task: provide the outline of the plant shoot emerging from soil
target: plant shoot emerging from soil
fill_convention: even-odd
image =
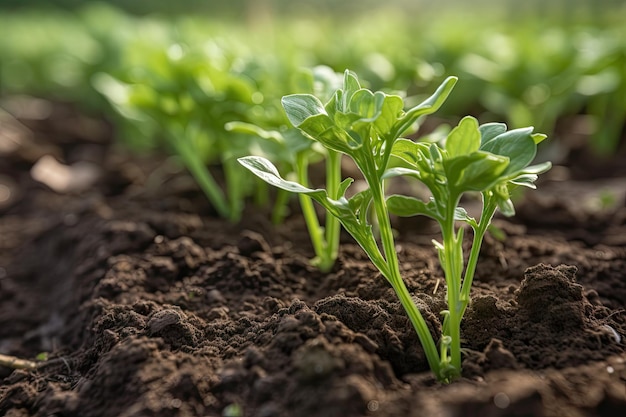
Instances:
[[[258,149],[256,155],[266,155],[280,167],[284,176],[294,176],[300,185],[309,187],[308,169],[310,164],[323,159],[325,164],[325,183],[327,193],[333,198],[339,198],[339,185],[341,181],[341,153],[330,148],[326,148],[311,140],[300,130],[296,128],[273,130],[269,131],[250,123],[232,122],[226,125],[226,130],[253,135],[258,139],[275,146],[266,150]],[[309,234],[315,255],[311,262],[323,272],[329,272],[335,264],[338,254],[340,234],[340,223],[337,217],[327,214],[323,226],[317,215],[313,201],[306,193],[298,193],[299,202]],[[331,98],[342,84],[342,74],[334,72],[330,67],[318,66],[311,69],[302,71],[300,84],[318,97]],[[280,189],[283,194],[279,194],[272,216],[273,223],[281,223],[285,211],[286,197],[290,192]]]
[[[508,131],[504,124],[492,123],[479,126],[475,118],[465,117],[449,134],[443,145],[418,143],[400,137],[410,130],[419,117],[435,112],[444,102],[457,81],[455,77],[446,78],[433,95],[420,104],[405,111],[402,97],[362,88],[355,73],[346,70],[342,86],[325,105],[313,94],[296,94],[283,97],[282,103],[291,123],[309,137],[331,151],[347,155],[353,160],[367,182],[368,188],[346,198],[346,191],[354,179],[347,178],[335,185],[332,190],[312,189],[303,184],[283,179],[274,165],[266,159],[256,156],[240,158],[240,163],[267,182],[284,190],[307,195],[322,205],[330,215],[335,216],[364,250],[370,259],[392,286],[418,334],[430,367],[440,381],[449,382],[461,375],[460,323],[470,301],[469,294],[482,240],[496,209],[508,216],[515,214],[509,194],[514,187],[521,185],[533,188],[537,175],[549,169],[550,163],[529,167],[536,154],[537,144],[546,136],[532,133],[532,127]],[[437,344],[401,276],[390,219],[391,213],[403,216],[425,215],[437,221],[442,231],[442,243],[434,242],[446,277],[448,309],[442,312],[443,318],[442,333]],[[409,196],[385,195],[384,181],[397,175],[415,178],[428,187],[432,196],[428,202]],[[458,203],[465,192],[481,193],[483,205],[482,214],[478,220],[471,218]],[[457,221],[466,223],[473,229],[474,239],[466,266],[462,248],[464,228],[457,226]],[[376,220],[377,234],[373,229],[372,214]]]

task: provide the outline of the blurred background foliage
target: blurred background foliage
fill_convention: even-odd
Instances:
[[[419,99],[450,74],[461,79],[440,116],[453,122],[468,113],[483,121],[504,120],[513,128],[530,125],[550,135],[583,134],[598,154],[615,152],[623,135],[626,108],[626,2],[619,0],[438,1],[430,0],[344,1],[322,0],[232,0],[228,2],[192,0],[113,0],[106,2],[71,0],[1,0],[0,5],[0,95],[24,93],[80,103],[89,109],[111,111],[122,125],[133,132],[131,140],[148,146],[164,127],[154,120],[170,119],[219,136],[226,135],[223,124],[235,120],[253,123],[271,129],[286,125],[279,103],[280,96],[302,90],[302,69],[323,65],[340,72],[349,67],[373,89],[406,92],[408,101]],[[203,146],[211,160],[211,146]]]

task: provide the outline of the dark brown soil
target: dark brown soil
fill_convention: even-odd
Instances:
[[[486,237],[473,290],[473,301],[463,323],[464,373],[461,379],[447,386],[434,381],[416,336],[392,290],[350,238],[345,236],[340,259],[333,271],[324,275],[309,265],[310,247],[303,223],[295,212],[281,227],[272,227],[265,214],[251,206],[242,223],[234,226],[216,218],[200,192],[176,163],[164,158],[131,156],[111,145],[109,126],[59,105],[46,120],[4,118],[0,128],[0,141],[10,137],[17,145],[0,155],[0,186],[12,193],[0,203],[0,353],[26,359],[48,354],[35,370],[0,367],[0,414],[10,416],[339,416],[626,416],[626,178],[618,177],[572,182],[557,168],[539,187],[518,203],[518,216],[494,221],[498,232]],[[444,304],[443,276],[430,240],[437,236],[429,223],[411,219],[398,222],[400,256],[405,280],[433,330],[440,326],[439,314]],[[69,164],[85,160],[97,167],[98,177],[87,187],[57,193],[31,178],[30,168],[45,150]]]

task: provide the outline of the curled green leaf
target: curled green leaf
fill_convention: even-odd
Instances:
[[[281,102],[290,122],[296,127],[300,127],[307,118],[319,115],[327,115],[325,108],[318,98],[309,94],[293,94],[282,97]]]
[[[311,197],[315,197],[326,196],[326,191],[321,189],[311,189],[295,182],[286,180],[281,177],[277,169],[270,161],[265,158],[257,156],[248,156],[246,157],[238,158],[238,162],[253,173],[263,180],[272,185],[287,191],[311,195]]]

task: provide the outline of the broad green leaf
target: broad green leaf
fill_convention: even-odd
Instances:
[[[462,186],[463,190],[474,191],[482,191],[487,189],[499,180],[509,164],[509,158],[492,154],[488,154],[485,158],[479,160],[471,164],[463,171],[462,178]]]
[[[424,203],[423,201],[413,197],[400,195],[391,195],[386,199],[387,206],[390,213],[403,217],[409,217],[417,215],[424,215],[439,221],[440,218],[437,212],[435,203],[432,200],[428,203]]]
[[[334,121],[336,126],[342,129],[349,130],[353,128],[355,123],[361,119],[361,117],[359,114],[350,112],[351,113],[337,112],[334,115]]]
[[[318,198],[326,196],[326,191],[322,189],[311,189],[295,182],[286,180],[281,177],[277,169],[270,161],[265,158],[257,156],[248,156],[246,157],[238,158],[238,162],[260,178],[269,184],[290,192],[306,194],[317,199]]]
[[[295,127],[299,127],[307,118],[320,115],[324,115],[328,117],[325,109],[322,103],[315,96],[308,94],[294,94],[285,96],[281,100],[281,102],[289,120]]]
[[[359,84],[358,78],[355,73],[347,69],[344,73],[344,80],[342,100],[341,103],[342,107],[342,111],[347,113],[349,110],[349,106],[353,96],[357,91],[361,89],[360,82]]]
[[[384,101],[384,95],[380,94],[375,94],[366,89],[356,91],[349,103],[349,108],[351,113],[359,115],[359,119],[365,121],[374,121],[380,112],[380,110]]]
[[[502,123],[487,123],[480,126],[479,129],[481,136],[481,146],[503,133],[506,132],[507,128],[506,124]]]
[[[351,150],[359,147],[360,143],[353,138],[345,131],[334,124],[326,114],[317,114],[319,115],[309,117],[300,124],[299,128],[313,139],[320,142],[324,147],[344,153],[350,153]]]
[[[525,168],[534,158],[536,154],[536,145],[531,135],[533,127],[510,130],[481,145],[480,150],[507,157],[511,160],[504,174],[507,175],[513,174]]]
[[[452,90],[458,79],[457,77],[448,77],[437,89],[433,95],[418,105],[406,111],[405,115],[394,124],[394,132],[396,136],[399,136],[408,129],[420,116],[433,113],[438,110],[445,101]]]
[[[428,145],[414,142],[410,140],[401,138],[397,140],[393,143],[392,151],[391,152],[392,156],[396,157],[408,163],[412,166],[416,166],[416,165],[422,157],[422,152],[428,149]]]
[[[444,168],[448,182],[450,187],[454,187],[458,192],[471,191],[482,191],[488,188],[500,179],[509,162],[508,158],[481,151],[477,151],[469,155],[464,155],[451,159],[444,160]]]
[[[398,119],[398,118],[402,112],[404,104],[402,98],[396,95],[389,95],[383,94],[384,98],[380,114],[377,118],[374,123],[376,129],[381,135],[385,135],[389,133]]]
[[[459,123],[449,134],[446,140],[445,149],[449,157],[453,158],[459,156],[471,154],[479,149],[481,142],[481,136],[478,127],[478,121],[474,118],[470,116],[465,116]]]

